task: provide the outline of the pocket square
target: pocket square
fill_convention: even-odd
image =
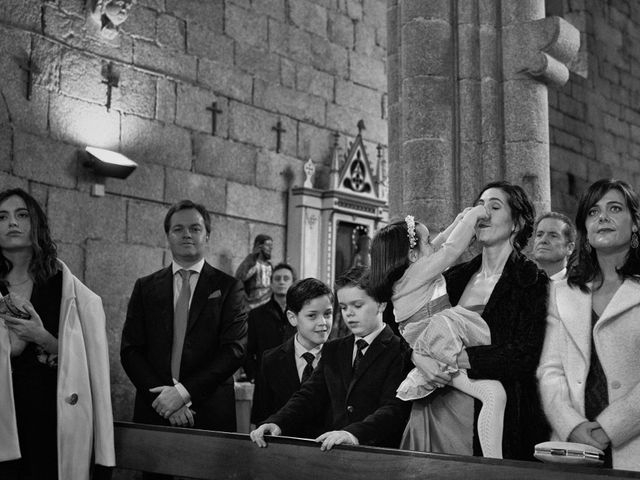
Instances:
[[[208,299],[214,299],[220,297],[221,297],[221,291],[219,290],[217,290],[213,292],[208,296]]]

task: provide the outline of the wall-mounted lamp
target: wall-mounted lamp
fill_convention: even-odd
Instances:
[[[137,168],[138,164],[120,153],[100,148],[87,146],[86,152],[83,156],[83,165],[97,175],[103,177],[109,177],[122,179],[126,178]],[[93,185],[92,194],[96,196],[104,196],[104,184]]]

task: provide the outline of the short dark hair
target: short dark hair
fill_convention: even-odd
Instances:
[[[370,270],[367,266],[359,265],[350,268],[339,276],[338,277],[335,282],[335,292],[343,288],[354,287],[360,288],[368,293],[368,295],[373,296],[371,293],[370,274]]]
[[[254,249],[259,246],[260,246],[269,240],[273,241],[272,237],[266,234],[259,234],[255,237],[253,247]]]
[[[29,272],[32,276],[35,283],[41,283],[47,280],[59,271],[59,266],[57,260],[57,247],[51,236],[47,217],[43,210],[35,198],[21,188],[12,188],[0,192],[0,204],[12,196],[17,196],[23,200],[29,213],[31,228],[30,238],[33,252],[29,267]],[[8,273],[12,270],[13,264],[0,252],[0,278],[5,278]]]
[[[582,291],[589,292],[587,283],[596,280],[603,281],[602,274],[599,264],[596,250],[587,246],[588,241],[586,227],[586,219],[591,208],[608,192],[613,189],[618,190],[623,196],[630,211],[633,223],[640,227],[640,200],[637,193],[625,181],[610,179],[602,179],[593,183],[582,195],[579,202],[575,222],[578,233],[576,247],[569,261],[567,281],[570,286],[579,287]],[[640,276],[640,247],[630,248],[624,263],[617,273],[625,279]]]
[[[334,298],[332,290],[323,282],[314,278],[305,278],[294,283],[287,292],[286,297],[286,310],[293,312],[294,314],[298,314],[305,304],[318,297],[327,296],[333,306]]]
[[[474,204],[478,202],[483,193],[490,188],[497,188],[503,191],[507,196],[507,201],[511,210],[512,220],[518,230],[514,238],[514,249],[518,252],[525,248],[533,232],[533,226],[535,218],[535,209],[524,189],[518,185],[512,184],[506,181],[495,181],[487,184],[483,187],[475,201]]]
[[[371,244],[371,266],[369,286],[372,296],[379,302],[390,301],[392,294],[393,284],[400,279],[410,264],[408,256],[410,248],[407,222],[403,219],[397,219],[376,233]],[[416,243],[419,244],[421,240],[419,231],[415,230]]]
[[[575,242],[576,236],[576,229],[574,224],[572,220],[566,215],[559,212],[552,211],[541,214],[537,219],[534,225],[534,232],[537,231],[538,226],[541,221],[548,218],[553,219],[559,220],[564,223],[563,229],[563,233],[565,238],[567,242]]]
[[[272,277],[274,272],[281,269],[286,269],[290,271],[292,276],[293,281],[296,281],[296,273],[293,267],[287,263],[281,262],[276,265],[272,270]]]
[[[171,206],[166,215],[164,221],[164,229],[166,234],[169,233],[171,218],[173,214],[179,211],[190,209],[196,209],[202,216],[207,234],[211,234],[211,218],[209,213],[203,205],[194,202],[190,200],[181,200]]]

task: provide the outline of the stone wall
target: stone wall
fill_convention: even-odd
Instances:
[[[0,20],[0,188],[20,186],[34,194],[46,209],[61,257],[88,286],[102,296],[107,314],[115,415],[116,419],[131,418],[132,388],[120,366],[118,348],[128,298],[136,278],[156,270],[169,261],[161,222],[169,204],[185,197],[204,203],[214,218],[208,258],[213,265],[232,273],[248,252],[255,234],[264,232],[274,236],[274,261],[286,257],[286,189],[303,183],[302,165],[309,157],[322,165],[319,169],[320,187],[326,182],[334,130],[341,133],[343,145],[357,133],[356,124],[361,117],[366,123],[365,137],[370,156],[374,156],[377,143],[387,144],[386,95],[386,0],[139,0],[115,40],[105,40],[86,19],[83,0],[2,0]],[[91,186],[99,180],[82,167],[77,155],[87,144],[121,151],[140,164],[128,180],[107,180],[105,197],[91,197]],[[26,101],[27,75],[17,65],[30,57],[38,68],[30,100]],[[107,86],[103,82],[108,63],[119,76],[119,87],[113,89],[111,109],[107,111]],[[280,153],[276,153],[276,132],[272,129],[280,119],[285,130]],[[216,136],[212,136],[211,104],[215,101],[220,109]]]
[[[552,208],[575,215],[579,194],[593,181],[605,177],[624,179],[640,191],[640,3],[634,0],[619,0],[604,2],[596,0],[547,1],[548,13],[560,14],[582,31],[585,44],[581,49],[584,54],[584,74],[572,73],[569,83],[558,91],[549,90],[551,151],[551,176]],[[562,11],[548,12],[551,4]]]

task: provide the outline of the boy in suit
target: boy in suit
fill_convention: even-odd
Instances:
[[[321,445],[321,450],[329,450],[335,445],[367,445],[397,448],[408,417],[411,404],[396,398],[396,389],[412,366],[409,359],[410,351],[406,343],[392,333],[390,328],[383,323],[382,314],[386,304],[376,302],[368,291],[368,271],[366,267],[358,266],[350,269],[336,281],[336,293],[342,314],[351,332],[348,336],[333,340],[324,344],[322,359],[310,378],[278,412],[268,418],[265,423],[250,434],[252,440],[261,447],[266,447],[265,434],[296,436],[300,425],[327,412],[326,432],[314,439]]]
[[[296,329],[296,334],[277,347],[267,350],[264,354],[256,383],[252,413],[252,423],[257,425],[279,410],[310,376],[320,359],[322,346],[327,340],[331,331],[333,316],[333,293],[327,285],[315,278],[308,278],[297,282],[288,289],[286,296],[286,317],[291,326]],[[324,415],[320,415],[304,425],[298,433],[301,437],[314,438],[323,432]]]

